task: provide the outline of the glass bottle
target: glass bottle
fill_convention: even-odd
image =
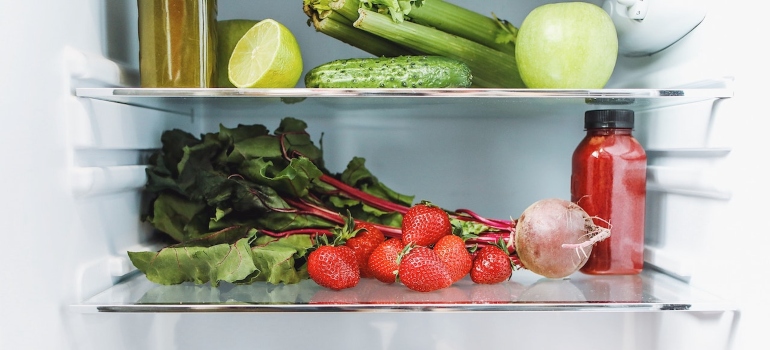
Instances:
[[[574,151],[572,159],[571,200],[579,205],[593,218],[596,225],[610,229],[611,233],[610,237],[594,245],[590,257],[580,271],[589,274],[639,274],[643,266],[644,232],[647,158],[644,149],[631,133],[635,123],[633,110],[613,109],[593,110],[585,112],[585,125],[586,135]]]
[[[216,30],[217,0],[138,0],[140,59],[140,87],[153,88],[177,87],[186,88],[213,87],[215,83],[216,51],[217,39]]]

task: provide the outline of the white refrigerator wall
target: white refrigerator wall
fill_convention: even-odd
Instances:
[[[677,190],[667,192],[651,191],[649,196],[646,240],[649,248],[658,248],[667,255],[678,256],[674,264],[689,273],[689,284],[709,291],[734,302],[742,310],[733,348],[745,349],[769,346],[762,336],[769,311],[764,300],[770,291],[762,270],[767,263],[765,248],[770,241],[763,223],[764,211],[761,204],[770,194],[770,188],[762,172],[768,164],[765,130],[761,126],[769,115],[764,106],[767,80],[770,74],[757,43],[759,30],[766,21],[761,14],[769,9],[765,3],[751,9],[726,1],[708,1],[709,11],[703,23],[685,38],[660,54],[647,57],[621,60],[613,78],[612,86],[628,87],[678,86],[723,76],[735,77],[733,84],[735,97],[717,102],[712,106],[691,106],[650,111],[642,115],[642,123],[636,134],[647,149],[663,150],[651,156],[651,165],[669,170],[661,175],[677,175],[673,181]],[[682,149],[700,151],[689,154],[665,151]]]
[[[110,286],[128,269],[124,251],[146,244],[151,229],[140,221],[144,162],[165,129],[180,128],[196,133],[216,130],[218,124],[262,123],[273,129],[284,115],[305,119],[317,140],[323,132],[326,163],[332,171],[341,171],[353,156],[365,157],[371,171],[392,188],[451,208],[466,207],[492,217],[516,216],[530,203],[543,197],[568,197],[569,156],[583,134],[581,115],[526,116],[530,111],[510,111],[503,105],[484,108],[488,115],[457,115],[450,105],[404,106],[385,118],[368,114],[368,110],[324,108],[310,110],[303,105],[270,105],[254,110],[234,110],[226,115],[181,115],[73,97],[75,86],[137,85],[138,56],[135,1],[104,0],[0,2],[0,23],[6,52],[0,57],[3,145],[2,209],[10,223],[3,238],[5,252],[0,257],[4,278],[0,349],[167,349],[254,346],[262,348],[414,348],[452,349],[507,346],[609,349],[702,349],[749,348],[749,344],[767,344],[761,327],[769,312],[762,298],[770,292],[762,274],[768,243],[761,204],[770,193],[762,171],[768,162],[765,152],[763,90],[768,74],[761,56],[764,4],[748,10],[730,2],[713,0],[705,21],[693,33],[658,55],[638,58],[621,58],[609,87],[673,87],[725,76],[734,76],[735,97],[709,106],[698,105],[640,113],[636,135],[646,147],[658,151],[651,158],[663,175],[682,174],[650,196],[647,242],[658,263],[695,285],[735,302],[742,310],[736,334],[729,334],[734,320],[731,313],[503,313],[159,314],[77,314],[67,307]],[[250,1],[220,0],[219,18],[273,18],[287,25],[299,39],[306,70],[331,59],[367,55],[308,28],[298,1]],[[525,14],[543,1],[455,2],[520,24]],[[359,332],[349,338],[329,338],[336,326]],[[700,150],[695,156],[680,149]]]

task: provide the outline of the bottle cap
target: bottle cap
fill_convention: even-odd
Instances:
[[[585,112],[585,129],[610,128],[634,129],[634,110],[618,109],[606,109],[604,110],[590,110]]]

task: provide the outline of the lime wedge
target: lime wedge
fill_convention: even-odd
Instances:
[[[243,35],[234,48],[228,64],[228,78],[234,86],[240,88],[288,88],[296,86],[301,76],[303,68],[300,49],[295,37],[285,26],[272,19],[265,19],[256,24]]]

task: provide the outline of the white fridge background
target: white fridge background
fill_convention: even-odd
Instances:
[[[341,171],[352,156],[363,156],[372,172],[392,188],[454,208],[467,207],[491,217],[516,217],[530,202],[547,197],[568,198],[569,155],[583,134],[581,113],[529,116],[462,114],[442,104],[401,108],[386,116],[376,114],[377,107],[308,110],[301,105],[272,104],[246,111],[235,108],[219,115],[180,115],[75,97],[76,87],[138,86],[138,60],[135,1],[110,0],[4,1],[0,4],[0,30],[3,34],[0,62],[0,112],[2,116],[2,210],[7,224],[2,237],[2,301],[0,305],[0,349],[68,349],[281,348],[419,348],[452,349],[492,347],[620,348],[631,349],[746,349],[767,347],[768,284],[766,274],[768,238],[764,201],[769,198],[766,113],[768,71],[766,61],[767,5],[710,0],[705,20],[690,34],[662,52],[644,57],[620,57],[608,88],[669,88],[727,77],[735,97],[723,100],[640,112],[635,133],[647,149],[702,149],[704,157],[662,152],[653,154],[654,165],[672,169],[684,193],[651,194],[647,238],[652,258],[691,285],[733,303],[741,312],[598,313],[292,313],[94,314],[78,312],[73,306],[109,287],[127,269],[124,252],[145,242],[150,229],[140,221],[142,160],[159,144],[160,131],[177,127],[196,133],[213,130],[220,124],[262,123],[274,129],[282,116],[296,116],[308,122],[316,140],[323,131],[326,162],[332,171]],[[306,70],[327,60],[368,55],[308,28],[299,1],[255,1],[219,0],[219,18],[272,18],[287,25],[299,39]],[[547,1],[455,1],[480,13],[494,13],[518,26],[528,11]],[[331,331],[348,328],[358,332],[344,339]],[[480,111],[499,111],[493,106]]]

